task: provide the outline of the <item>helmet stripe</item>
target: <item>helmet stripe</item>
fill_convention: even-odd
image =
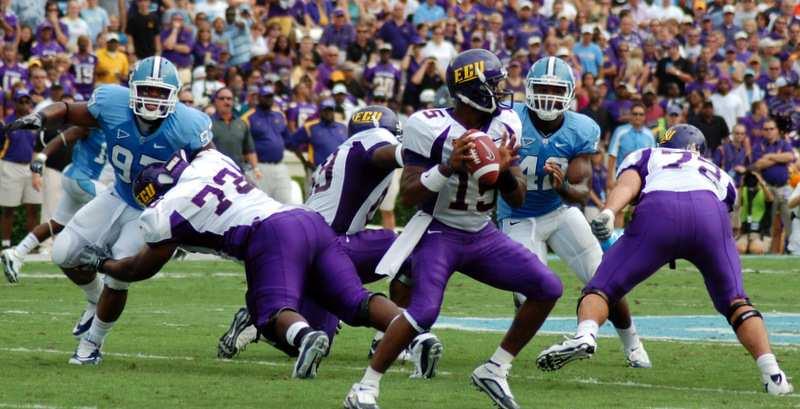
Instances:
[[[160,74],[161,57],[159,56],[155,56],[153,62],[152,74],[152,78],[158,78]]]
[[[555,68],[556,58],[552,56],[548,58],[546,74],[549,75],[555,75]]]

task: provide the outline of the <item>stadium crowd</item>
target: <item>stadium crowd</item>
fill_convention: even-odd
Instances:
[[[572,66],[576,82],[574,108],[596,120],[602,131],[601,150],[593,157],[592,195],[583,211],[590,220],[602,209],[606,191],[615,185],[615,169],[630,152],[649,146],[673,124],[687,122],[702,130],[709,144],[707,155],[740,183],[739,206],[732,216],[741,253],[800,252],[800,221],[796,213],[800,200],[800,162],[796,150],[800,145],[800,3],[793,0],[775,1],[632,0],[626,1],[498,0],[337,0],[135,0],[0,0],[0,41],[2,45],[0,111],[6,123],[56,101],[86,101],[100,84],[127,84],[128,74],[138,59],[158,54],[176,64],[183,84],[178,100],[212,115],[215,145],[243,167],[264,191],[283,203],[294,200],[285,151],[294,155],[307,170],[314,170],[347,136],[345,123],[355,110],[368,104],[386,105],[404,118],[421,108],[450,105],[444,74],[449,61],[461,50],[483,47],[498,55],[508,70],[505,88],[514,92],[514,101],[525,102],[527,69],[542,56],[559,56]],[[60,189],[60,175],[70,157],[51,158],[41,176],[27,169],[35,152],[59,134],[19,130],[0,137],[0,204],[2,208],[2,247],[9,247],[14,209],[26,204],[29,228],[36,224],[34,205],[43,204],[41,220],[49,220]],[[381,207],[384,224],[392,228],[397,182]]]

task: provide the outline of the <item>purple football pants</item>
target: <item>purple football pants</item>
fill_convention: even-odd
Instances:
[[[413,282],[410,305],[405,314],[417,331],[430,330],[438,317],[447,283],[453,273],[459,271],[479,281],[499,289],[521,293],[531,300],[540,301],[556,300],[561,296],[563,287],[558,277],[530,251],[501,232],[491,223],[478,232],[469,232],[451,227],[434,220],[416,247],[411,257],[411,277]]]
[[[726,205],[718,200],[712,192],[706,191],[676,192],[657,191],[645,194],[636,208],[632,221],[621,238],[606,252],[596,273],[583,291],[598,290],[605,294],[611,303],[615,303],[637,285],[649,277],[668,262],[677,259],[686,259],[695,265],[704,277],[705,285],[717,311],[725,316],[733,299],[748,298],[743,288],[740,259],[738,255]]]

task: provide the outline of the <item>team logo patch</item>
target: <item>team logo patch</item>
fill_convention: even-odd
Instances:
[[[676,130],[671,128],[666,131],[661,138],[662,139],[658,142],[663,144],[664,143],[669,141],[673,138],[676,133]]]
[[[148,183],[141,191],[136,194],[136,198],[139,203],[145,206],[149,205],[155,198],[156,194],[156,189],[153,183]]]
[[[475,62],[459,67],[454,70],[454,78],[456,84],[467,82],[475,79],[479,77],[484,70],[484,60],[480,60]]]
[[[379,122],[383,114],[382,112],[376,111],[360,111],[362,112],[355,113],[351,119],[353,123],[368,123]]]

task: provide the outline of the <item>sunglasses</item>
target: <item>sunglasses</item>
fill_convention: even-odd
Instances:
[[[764,127],[763,130],[768,131],[775,130],[778,128],[774,127]]]
[[[179,102],[186,104],[194,104],[194,100],[182,100]]]
[[[643,116],[645,115],[644,112],[631,112],[631,115],[636,116]]]

